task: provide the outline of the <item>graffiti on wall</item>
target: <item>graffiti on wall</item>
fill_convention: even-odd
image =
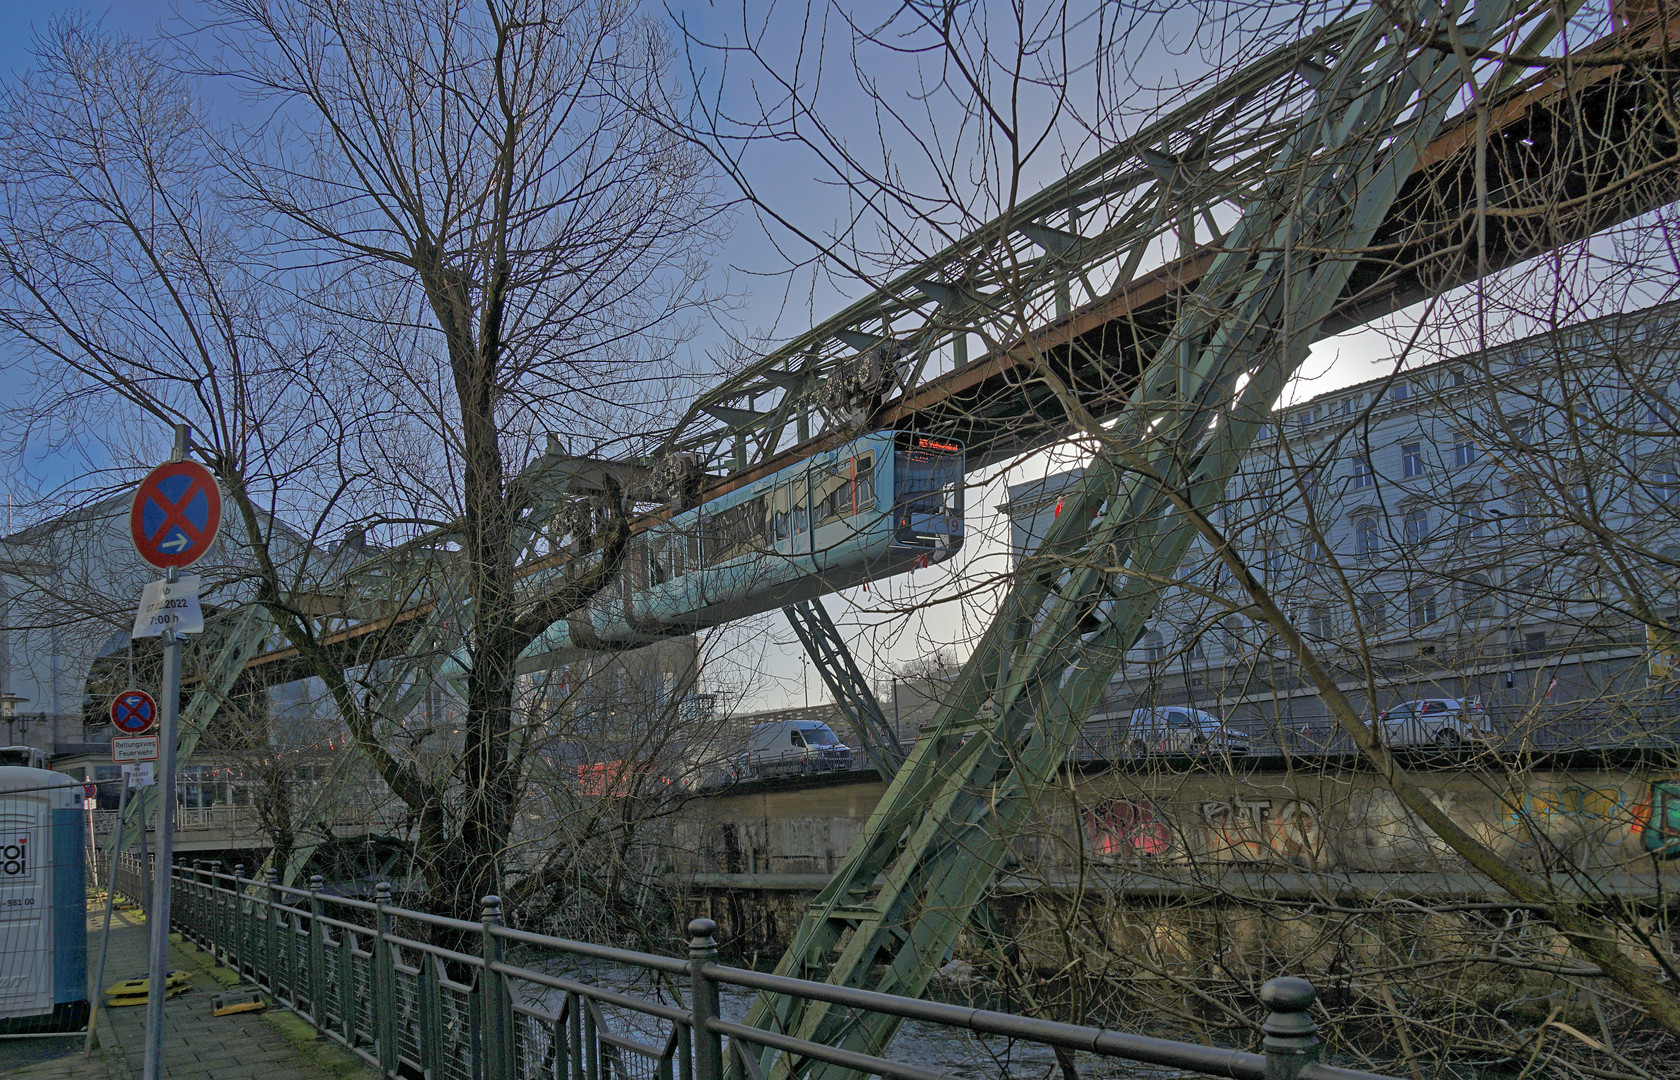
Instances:
[[[1680,778],[1652,781],[1646,795],[1632,809],[1633,833],[1640,837],[1643,850],[1659,858],[1666,859],[1680,858]]]
[[[1174,844],[1174,835],[1169,823],[1150,801],[1118,799],[1099,803],[1082,813],[1085,834],[1091,853],[1097,857],[1114,858],[1133,855],[1160,856],[1170,852]]]
[[[1544,822],[1556,819],[1574,819],[1580,824],[1590,825],[1623,818],[1618,812],[1623,804],[1623,790],[1617,785],[1587,786],[1570,785],[1561,787],[1510,793],[1505,799],[1507,812],[1512,822]]]
[[[1319,810],[1310,803],[1297,799],[1252,798],[1229,801],[1208,801],[1201,805],[1201,816],[1206,828],[1210,855],[1233,858],[1261,860],[1279,858],[1298,863],[1315,863],[1322,848],[1323,835]]]

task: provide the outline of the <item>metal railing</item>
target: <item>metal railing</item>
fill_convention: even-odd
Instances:
[[[686,960],[519,931],[503,925],[498,898],[486,897],[480,923],[450,919],[394,907],[388,885],[378,885],[376,902],[327,895],[318,876],[307,891],[251,879],[204,864],[173,868],[172,927],[388,1077],[420,1075],[440,1080],[716,1080],[726,1075],[759,1079],[776,1051],[872,1076],[925,1080],[951,1075],[926,1065],[857,1053],[733,1022],[720,1013],[720,988],[775,993],[918,1021],[958,1036],[964,1033],[1243,1080],[1388,1080],[1373,1074],[1320,1064],[1311,984],[1294,978],[1272,979],[1259,994],[1271,1011],[1262,1025],[1264,1054],[1192,1044],[807,981],[719,965],[711,920],[694,919]],[[619,988],[580,981],[568,975],[580,963],[609,966],[627,975]],[[138,856],[123,855],[116,890],[133,898],[142,878]],[[664,991],[646,997],[626,987],[651,974]],[[472,944],[472,951],[458,951],[422,937]]]

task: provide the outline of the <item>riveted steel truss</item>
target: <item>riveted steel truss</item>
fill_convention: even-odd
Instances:
[[[839,708],[861,741],[871,763],[882,778],[890,781],[904,760],[905,754],[895,729],[889,722],[867,681],[857,666],[843,638],[818,597],[782,609],[836,701]]]
[[[1451,51],[1424,47],[1375,9],[1322,35],[1322,47],[1264,66],[1271,78],[1293,88],[1280,95],[1267,83],[1246,83],[1239,99],[1291,103],[1294,113],[1273,112],[1276,136],[1262,171],[1245,174],[1244,206],[1133,387],[1118,425],[1085,431],[1097,450],[1037,549],[1022,561],[1001,609],[830,883],[809,908],[777,972],[902,994],[920,994],[979,903],[1039,794],[1055,779],[1084,721],[1177,568],[1202,516],[1211,509],[1346,286],[1357,253],[1367,247],[1463,88],[1467,73]],[[752,1007],[750,1024],[849,1049],[879,1053],[897,1029],[896,1019],[765,994]],[[1453,35],[1472,53],[1525,28],[1512,0],[1486,0],[1466,15],[1416,8],[1427,37]],[[760,1062],[767,1076],[840,1073],[765,1048]]]

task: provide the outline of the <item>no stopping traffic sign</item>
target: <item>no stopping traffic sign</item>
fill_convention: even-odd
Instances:
[[[150,730],[157,719],[158,712],[155,700],[147,692],[140,690],[128,690],[117,695],[110,705],[110,717],[114,726],[125,735],[141,735]]]
[[[161,465],[151,471],[136,491],[130,514],[130,536],[136,551],[146,561],[162,569],[181,568],[193,564],[207,552],[219,528],[222,508],[221,494],[212,472],[193,461],[177,461]]]

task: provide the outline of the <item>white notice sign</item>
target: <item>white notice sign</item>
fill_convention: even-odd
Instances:
[[[135,789],[155,785],[154,763],[150,760],[136,763],[126,763],[122,765],[122,770],[126,783],[131,789]]]
[[[153,761],[157,760],[159,748],[159,736],[153,735],[127,738],[113,738],[111,743],[112,761],[119,763]]]
[[[145,585],[131,633],[131,638],[160,636],[168,629],[180,634],[202,633],[204,628],[203,616],[198,595],[199,577],[190,575],[182,575],[173,584],[163,579]]]

